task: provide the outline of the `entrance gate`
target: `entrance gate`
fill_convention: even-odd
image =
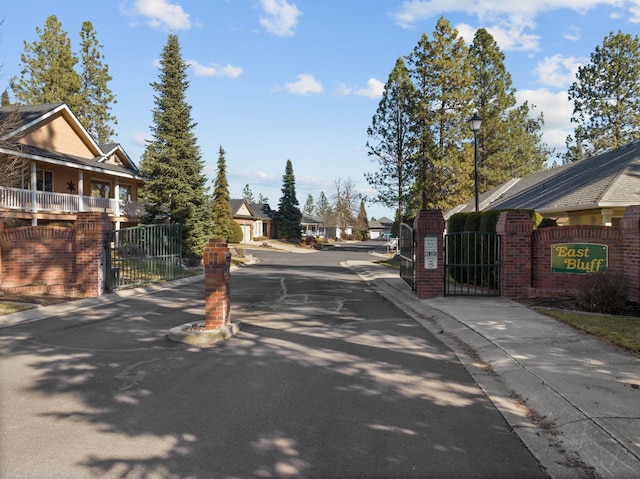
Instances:
[[[499,296],[501,284],[501,239],[500,235],[484,232],[460,232],[445,235],[445,254],[444,281],[445,295],[468,295]]]
[[[399,248],[400,270],[400,277],[414,290],[416,289],[415,276],[415,250],[416,246],[415,233],[413,228],[407,224],[403,223],[400,226]]]
[[[183,276],[182,257],[182,224],[155,224],[121,229],[108,232],[105,236],[104,247],[104,285],[107,292],[154,282],[178,278]]]

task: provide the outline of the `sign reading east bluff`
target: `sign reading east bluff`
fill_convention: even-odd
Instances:
[[[600,244],[574,243],[565,243],[551,245],[551,266],[552,272],[561,273],[575,273],[582,274],[602,272],[607,271],[608,259],[608,246]]]

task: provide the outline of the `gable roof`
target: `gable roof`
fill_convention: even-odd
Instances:
[[[598,208],[621,207],[640,204],[640,140],[635,140],[619,148],[583,160],[553,168],[522,178],[515,178],[479,196],[480,210],[515,209],[532,209],[543,214],[549,214]],[[445,219],[458,212],[469,212],[474,210],[474,199],[467,203],[456,207],[445,214]]]
[[[391,229],[393,225],[393,221],[390,219],[386,217],[382,217],[376,220],[369,221],[369,229]]]
[[[269,203],[249,203],[248,205],[255,218],[259,220],[268,221],[272,220],[274,215],[276,212],[270,208]]]
[[[232,211],[233,217],[235,218],[256,219],[253,212],[250,207],[246,200],[242,199],[230,199],[230,203]]]
[[[46,163],[63,165],[91,171],[98,171],[118,176],[122,176],[139,179],[143,179],[139,174],[139,169],[124,150],[121,145],[116,143],[100,146],[96,142],[78,120],[65,103],[50,103],[35,105],[14,105],[0,108],[0,122],[9,121],[11,129],[3,134],[1,139],[9,143],[0,148],[1,153],[32,159]],[[37,145],[20,143],[13,146],[10,143],[12,138],[18,139],[27,132],[36,130],[59,116],[64,118],[70,127],[91,153],[91,158],[74,155],[41,147]]]

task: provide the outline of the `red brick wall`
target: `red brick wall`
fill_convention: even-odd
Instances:
[[[230,323],[231,319],[230,314],[231,309],[230,304],[230,273],[227,261],[227,256],[229,252],[227,242],[221,239],[211,239],[205,248],[203,260],[205,271],[205,329],[210,330],[220,328]]]
[[[45,295],[73,297],[92,297],[102,295],[103,242],[104,234],[111,229],[112,225],[106,213],[79,213],[75,229],[51,226],[35,226],[7,229],[3,229],[0,223],[0,292],[24,295]]]
[[[31,285],[35,286],[71,283],[75,282],[75,254],[74,241],[75,231],[70,228],[50,226],[30,226],[3,230],[0,234],[0,265],[1,269],[0,286],[4,288]]]
[[[416,236],[416,262],[415,266],[416,276],[416,293],[417,297],[422,299],[442,296],[444,293],[444,259],[443,234],[445,227],[445,222],[441,210],[421,210],[414,221],[414,228]],[[433,269],[429,269],[425,268],[425,237],[433,237],[434,235],[437,240],[437,268]]]
[[[569,293],[575,289],[576,283],[583,274],[563,273],[555,273],[551,271],[551,248],[552,244],[569,243],[588,243],[603,244],[608,246],[608,271],[624,272],[622,235],[619,228],[593,225],[573,225],[565,226],[544,228],[534,231],[532,237],[532,288],[564,290]]]

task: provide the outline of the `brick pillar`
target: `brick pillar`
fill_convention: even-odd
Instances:
[[[210,239],[205,249],[204,256],[205,282],[205,329],[208,330],[220,328],[230,323],[231,319],[230,314],[230,254],[226,241],[222,239]]]
[[[443,296],[444,292],[444,252],[443,237],[445,226],[444,218],[440,210],[421,210],[414,221],[414,230],[416,237],[416,262],[415,266],[416,276],[416,293],[418,298],[422,299]]]
[[[531,287],[532,275],[532,242],[533,224],[529,212],[523,211],[505,211],[500,214],[495,232],[501,236],[502,248],[501,291],[502,295],[509,298],[517,298],[525,296],[525,288]]]
[[[622,236],[624,273],[627,282],[629,294],[629,301],[636,302],[640,302],[640,205],[635,205],[627,207],[621,222],[620,227]]]
[[[104,287],[103,267],[104,263],[104,240],[105,234],[112,229],[112,224],[107,213],[85,212],[79,212],[76,220],[75,229],[76,283],[77,283],[80,297],[92,297],[99,296],[103,293]]]

